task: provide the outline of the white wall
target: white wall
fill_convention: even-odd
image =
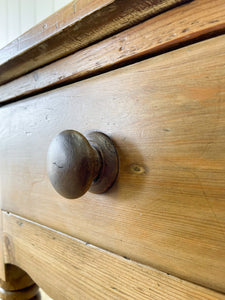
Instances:
[[[67,4],[73,0],[0,0],[0,49],[33,26],[41,21],[53,13]]]

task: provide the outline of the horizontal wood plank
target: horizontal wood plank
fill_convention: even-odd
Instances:
[[[73,1],[55,13],[43,20],[38,24],[30,29],[19,37],[0,50],[1,55],[0,58],[0,66],[6,63],[12,58],[17,56],[26,51],[30,48],[35,46],[44,41],[53,35],[57,34],[65,28],[71,25],[75,22],[80,18],[84,18],[86,14],[93,12],[100,9],[113,1],[107,0],[96,0],[84,1],[82,0],[78,2],[79,7],[75,6]],[[84,2],[86,2],[84,6]]]
[[[118,256],[76,239],[11,214],[3,213],[5,250],[6,262],[16,264],[26,271],[35,281],[42,288],[54,299],[131,299],[162,299],[171,300],[178,299],[182,300],[189,299],[208,300],[225,299],[225,295],[213,291],[179,279],[167,274]]]
[[[67,57],[28,74],[4,85],[0,86],[0,102],[3,102],[37,93],[47,88],[53,88],[58,85],[76,81],[88,76],[92,76],[98,72],[102,72],[111,68],[115,68],[119,65],[128,63],[132,60],[148,55],[153,55],[163,50],[165,51],[175,46],[185,42],[190,42],[197,38],[203,38],[206,34],[209,35],[225,29],[225,9],[224,0],[196,0],[186,5],[178,7],[118,34],[91,46]]]
[[[126,0],[91,0],[89,1],[74,1],[57,13],[40,23],[32,29],[18,38],[0,51],[0,84],[4,83],[60,58],[68,55],[95,42],[125,29],[142,21],[188,0],[138,0],[134,1]],[[81,8],[78,6],[81,2]]]
[[[0,132],[1,198],[2,208],[63,232],[100,247],[184,279],[225,293],[225,200],[225,68],[225,35],[215,38],[165,54],[104,74],[25,100],[3,106],[0,110]],[[60,197],[51,186],[46,173],[46,159],[49,143],[56,134],[67,129],[74,129],[84,134],[90,130],[99,130],[110,136],[116,144],[120,160],[120,168],[118,180],[111,190],[105,194],[99,195],[88,193],[76,200],[70,200]]]

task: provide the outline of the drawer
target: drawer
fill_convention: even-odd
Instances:
[[[113,71],[14,103],[3,106],[0,110],[0,126],[1,200],[3,209],[68,234],[105,249],[193,282],[225,292],[225,153],[225,67],[225,36],[220,36]],[[117,181],[107,193],[99,195],[87,192],[84,196],[74,200],[66,199],[57,194],[50,183],[46,171],[46,156],[50,142],[55,135],[66,129],[74,129],[84,134],[92,129],[103,132],[112,138],[118,150],[120,169]]]

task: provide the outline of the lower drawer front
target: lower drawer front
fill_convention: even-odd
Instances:
[[[188,280],[225,292],[225,134],[225,37],[221,36],[153,58],[77,83],[18,102],[10,104],[0,109],[1,202],[2,208],[66,233],[98,246]],[[120,171],[116,184],[105,194],[99,195],[88,193],[76,200],[68,200],[58,195],[51,186],[46,173],[46,155],[50,141],[57,133],[67,129],[75,129],[82,133],[92,130],[102,131],[111,137],[116,144],[120,160]]]

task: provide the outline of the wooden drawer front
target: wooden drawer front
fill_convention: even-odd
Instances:
[[[225,171],[225,37],[222,36],[187,47],[120,69],[19,102],[2,107],[0,111],[1,156],[1,194],[2,208],[66,233],[103,248],[191,281],[225,292]],[[56,134],[66,129],[75,129],[83,133],[92,130],[99,130],[109,135],[117,146],[120,159],[120,171],[118,181],[108,193],[99,195],[89,193],[76,200],[64,199],[55,192],[46,176],[46,156],[49,143]]]

